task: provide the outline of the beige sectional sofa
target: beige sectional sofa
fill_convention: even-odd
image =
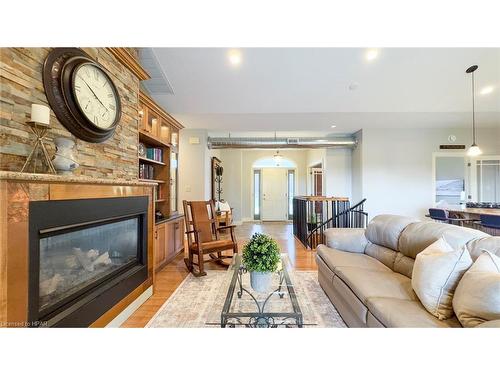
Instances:
[[[492,237],[478,230],[428,221],[421,221],[407,217],[392,215],[381,215],[374,218],[366,229],[329,229],[325,231],[326,245],[319,245],[317,249],[318,277],[320,284],[346,323],[350,327],[462,327],[456,316],[446,320],[439,320],[427,311],[419,301],[412,288],[411,279],[415,256],[442,236],[454,249],[465,245],[474,261],[484,248],[500,256],[500,237]],[[492,321],[479,326],[500,326],[500,321]]]

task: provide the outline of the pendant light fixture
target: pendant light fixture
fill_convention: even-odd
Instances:
[[[475,115],[475,88],[474,73],[478,67],[477,65],[473,65],[466,70],[466,73],[472,74],[472,143],[471,147],[467,150],[467,155],[472,157],[477,156],[482,154],[481,149],[477,146],[476,141]]]
[[[276,165],[276,166],[280,166],[281,163],[283,159],[282,155],[279,154],[279,150],[278,149],[275,155],[274,153],[273,159]]]
[[[273,159],[277,167],[279,167],[283,159],[282,155],[279,154],[279,150],[277,150],[276,154],[273,155]],[[275,142],[277,139],[277,135],[275,130],[274,135]]]

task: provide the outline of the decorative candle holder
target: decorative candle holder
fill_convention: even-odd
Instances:
[[[36,137],[35,143],[32,150],[27,159],[20,172],[27,172],[28,167],[34,158],[33,169],[33,173],[37,173],[37,165],[38,163],[36,157],[40,149],[42,153],[48,168],[49,173],[56,174],[56,171],[53,165],[50,157],[44,143],[44,139],[50,127],[49,125],[33,121],[28,121],[27,123],[30,127],[31,130]]]

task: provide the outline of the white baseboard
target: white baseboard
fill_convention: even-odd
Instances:
[[[110,322],[106,326],[106,328],[115,328],[119,327],[153,294],[153,286],[150,286],[147,290],[143,292],[140,296],[129,305],[117,316]]]

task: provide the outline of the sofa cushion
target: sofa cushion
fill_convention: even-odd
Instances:
[[[430,328],[449,327],[462,327],[456,317],[445,320],[439,320],[427,311],[421,303],[416,300],[405,300],[393,298],[381,297],[374,297],[368,299],[367,305],[370,313],[381,323],[386,327],[403,328],[432,327]]]
[[[372,297],[388,297],[412,300],[416,300],[417,298],[411,286],[411,280],[405,276],[391,271],[387,272],[376,271],[362,268],[345,266],[341,267],[337,267],[334,272],[342,280],[343,280],[362,302],[366,305],[368,299]]]
[[[413,268],[415,260],[412,258],[406,256],[399,252],[397,252],[396,255],[396,259],[395,259],[393,268],[394,272],[397,272],[401,274],[410,278],[412,277]]]
[[[347,285],[339,277],[335,275],[331,284],[333,293],[330,297],[332,302],[345,322],[350,327],[366,327],[366,320],[368,309],[357,297]]]
[[[375,259],[365,254],[353,253],[346,252],[330,248],[324,245],[319,245],[317,248],[317,254],[333,272],[338,267],[344,266],[355,267],[365,269],[390,272],[391,270]]]
[[[461,278],[466,271],[472,264],[472,260],[465,246],[458,250],[454,250],[442,237],[417,255],[414,265],[411,283],[414,290],[423,306],[433,315],[439,319],[444,320],[450,318],[454,315],[452,304],[453,295],[458,284]]]
[[[476,326],[476,328],[500,328],[500,319],[496,320],[487,321]]]
[[[401,234],[409,224],[420,221],[413,218],[395,215],[378,215],[371,220],[366,230],[366,236],[369,241],[375,244],[389,248],[396,251],[398,248],[398,241]]]
[[[361,228],[329,228],[324,231],[326,245],[331,248],[351,252],[364,253],[365,248],[368,242],[365,236],[365,230]]]
[[[385,328],[385,326],[379,321],[374,316],[369,310],[367,313],[367,319],[366,326],[369,328]]]
[[[397,252],[389,248],[375,244],[369,243],[365,249],[365,254],[366,254],[376,259],[392,270],[393,270],[394,264],[397,254]]]
[[[458,318],[464,327],[474,327],[486,321],[495,320],[500,319],[500,258],[495,255],[485,251],[474,263],[461,279],[455,293],[453,300],[453,307]]]
[[[484,251],[488,251],[500,257],[500,236],[489,236],[478,239],[473,240],[467,243],[467,247],[471,256],[471,258],[475,261]]]
[[[451,247],[456,250],[461,248],[471,240],[490,236],[483,232],[469,228],[448,224],[439,223],[430,221],[422,222],[409,224],[403,232],[399,240],[399,245],[398,249],[402,254],[414,259],[422,251],[440,238],[444,238]]]

